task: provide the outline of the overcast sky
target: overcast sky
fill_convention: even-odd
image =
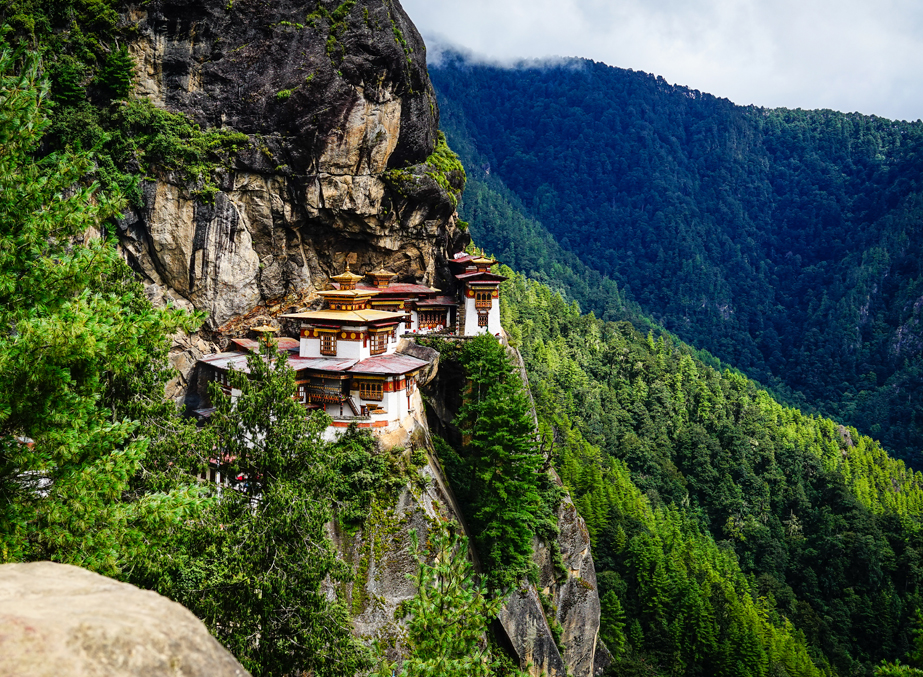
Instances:
[[[526,57],[577,56],[663,76],[668,81],[730,99],[734,103],[776,107],[825,108],[911,120],[923,119],[923,0],[606,0],[400,0],[431,48],[447,41],[489,58],[508,60]]]

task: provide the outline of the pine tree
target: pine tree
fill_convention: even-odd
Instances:
[[[49,85],[40,77],[40,62],[34,54],[13,52],[0,40],[0,561],[48,559],[80,565],[108,574],[117,574],[128,562],[143,559],[153,548],[160,532],[151,525],[179,520],[200,503],[186,487],[170,494],[126,493],[140,470],[149,442],[138,434],[139,425],[118,402],[134,391],[116,392],[112,385],[144,370],[158,371],[157,356],[168,336],[182,326],[189,328],[191,319],[175,309],[158,310],[141,301],[137,286],[118,284],[125,270],[112,242],[92,235],[104,231],[106,220],[119,212],[120,199],[103,193],[87,179],[94,167],[90,154],[54,153],[37,160],[33,157],[49,124],[45,111]]]
[[[535,535],[541,500],[538,490],[539,476],[543,458],[536,444],[534,422],[531,414],[530,403],[502,345],[493,336],[483,335],[466,343],[463,356],[469,386],[457,417],[465,439],[464,453],[473,472],[471,481],[472,519],[478,553],[495,586],[508,586],[532,572],[532,540]]]

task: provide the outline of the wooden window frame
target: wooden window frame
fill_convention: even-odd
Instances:
[[[440,325],[447,326],[448,320],[448,312],[443,310],[422,310],[418,312],[418,320],[420,328],[434,328]]]
[[[478,312],[478,327],[489,327],[489,313],[485,312]]]
[[[383,382],[379,381],[359,381],[358,384],[360,399],[367,401],[383,401]]]
[[[337,356],[337,335],[333,333],[324,332],[320,334],[320,354],[328,356]]]
[[[371,333],[370,349],[371,355],[377,355],[385,353],[387,351],[389,332]]]

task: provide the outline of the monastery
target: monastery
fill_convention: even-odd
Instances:
[[[323,409],[333,420],[327,431],[328,440],[353,423],[372,430],[382,438],[415,429],[415,421],[425,417],[416,379],[429,362],[396,352],[401,337],[433,333],[462,336],[501,332],[498,286],[507,278],[490,272],[496,260],[459,253],[449,264],[458,283],[458,297],[446,296],[442,291],[423,285],[393,282],[396,274],[380,268],[361,275],[351,272],[348,263],[344,272],[331,278],[330,289],[318,293],[324,301],[321,310],[290,313],[281,317],[300,323],[299,337],[279,337],[278,350],[285,353],[296,374],[297,392],[292,395],[308,409]],[[260,343],[251,339],[232,339],[232,351],[208,356],[199,361],[205,380],[217,381],[226,394],[236,397],[240,391],[231,391],[228,373],[231,369],[247,372],[247,353],[258,349]],[[276,332],[275,327],[254,327],[257,332]],[[199,409],[196,413],[206,417],[210,409]]]

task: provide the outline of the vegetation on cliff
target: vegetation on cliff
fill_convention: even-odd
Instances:
[[[430,71],[440,98],[443,128],[468,169],[470,187],[460,209],[477,241],[518,270],[548,275],[552,284],[604,319],[627,319],[620,297],[572,282],[588,267],[669,331],[740,369],[791,404],[837,418],[881,440],[887,448],[915,464],[923,439],[921,259],[923,125],[831,111],[773,110],[744,107],[643,74],[582,60],[505,69],[448,55]],[[536,251],[550,233],[566,254]]]
[[[910,646],[912,620],[922,601],[923,477],[887,456],[879,444],[855,431],[776,403],[763,389],[733,371],[719,372],[703,364],[687,346],[639,334],[629,323],[600,322],[536,282],[515,274],[502,290],[504,321],[525,359],[545,438],[554,441],[555,462],[592,534],[603,609],[603,634],[629,665],[645,665],[656,674],[785,674],[811,674],[816,670],[844,675],[868,674],[879,660],[903,657]]]
[[[132,27],[120,21],[117,0],[80,1],[48,3],[29,0],[0,0],[0,26],[4,25],[12,42],[34,50],[40,58],[50,85],[50,111],[51,125],[42,141],[44,149],[65,149],[93,151],[96,176],[106,190],[120,192],[133,206],[142,203],[140,182],[154,167],[175,172],[194,194],[209,200],[217,190],[215,173],[247,142],[247,135],[224,129],[202,129],[185,115],[156,108],[148,100],[129,98],[134,81],[134,64],[125,44],[132,36]]]
[[[174,407],[162,407],[168,337],[179,328],[190,329],[197,319],[171,308],[154,309],[110,242],[99,236],[104,220],[118,212],[121,200],[85,180],[94,159],[88,153],[55,152],[37,160],[33,157],[50,123],[45,114],[49,86],[39,78],[39,63],[34,54],[13,52],[0,41],[0,327],[0,538],[0,561],[47,559],[76,564],[112,575],[157,546],[158,524],[186,516],[201,503],[188,488],[177,487],[168,493],[138,490],[139,486],[157,485],[155,468],[144,469],[143,461],[160,436],[146,437],[142,421],[157,415],[160,431],[183,429]]]
[[[405,616],[408,658],[399,666],[384,660],[374,674],[378,677],[522,677],[528,674],[516,669],[506,655],[493,644],[489,626],[499,614],[504,600],[489,593],[487,586],[478,580],[468,556],[468,540],[451,531],[447,525],[442,525],[431,535],[427,548],[421,548],[413,531],[412,535],[418,570],[416,578],[417,595],[405,603],[399,611]]]
[[[453,445],[437,437],[435,444],[440,459],[472,533],[475,548],[488,584],[495,591],[513,587],[523,578],[534,578],[533,540],[537,535],[552,544],[557,531],[555,511],[562,495],[544,471],[545,458],[536,438],[530,403],[519,375],[502,344],[488,333],[456,345],[441,339],[422,341],[440,350],[443,368],[460,368],[465,380],[461,406],[454,421],[458,433]]]

